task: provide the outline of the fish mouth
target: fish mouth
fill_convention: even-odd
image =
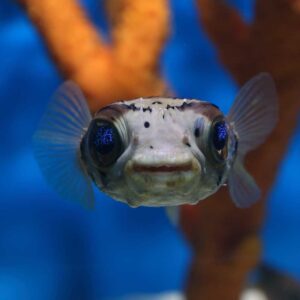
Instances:
[[[185,172],[192,171],[193,169],[193,165],[190,161],[189,163],[186,163],[178,165],[170,165],[164,164],[166,165],[152,166],[138,164],[136,163],[132,165],[132,168],[133,172],[144,173],[166,173],[181,172]]]
[[[151,206],[174,205],[185,203],[190,199],[191,193],[194,193],[197,188],[201,174],[201,165],[194,159],[185,162],[177,163],[164,162],[151,165],[132,161],[128,162],[124,169],[127,186],[132,196],[130,205],[135,206],[142,205]]]

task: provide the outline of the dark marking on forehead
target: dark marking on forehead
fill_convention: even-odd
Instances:
[[[167,104],[165,108],[168,109],[176,109],[179,111],[192,110],[196,113],[202,114],[212,120],[213,119],[217,116],[220,115],[220,111],[218,107],[216,105],[209,102],[193,100],[182,100],[182,104],[178,105],[173,105]]]
[[[152,109],[149,105],[148,107],[142,109],[143,112],[150,111],[148,112],[152,113]]]
[[[140,111],[141,109],[142,108],[138,107],[133,103],[129,104],[130,105],[123,103],[122,102],[122,106],[127,109],[129,110],[136,111]]]
[[[173,106],[168,104],[166,107],[166,109],[173,109],[177,108],[177,106]]]
[[[197,104],[198,103],[192,102],[190,102],[184,101],[182,105],[178,107],[179,110],[183,110],[187,108],[191,108]]]
[[[139,107],[135,105],[137,104],[133,103],[129,104],[123,103],[120,105],[124,108],[128,110],[137,111],[141,111],[145,112],[147,111],[151,113],[152,113],[152,108],[150,106],[146,107]]]
[[[182,101],[182,104],[178,105],[169,105],[169,103],[166,107],[166,109],[179,109],[177,110],[182,111],[186,109],[187,108],[192,108],[199,103],[189,100],[191,101]],[[178,100],[178,98],[173,98],[176,99]]]
[[[150,105],[163,105],[165,110],[175,110],[175,109],[179,111],[192,110],[197,113],[204,115],[212,121],[218,115],[222,114],[219,109],[218,106],[212,103],[203,101],[198,101],[194,99],[184,99],[174,98],[174,100],[181,100],[180,102],[178,101],[174,102],[174,105],[172,105],[172,101],[169,100],[173,98],[165,98],[170,101],[166,103],[162,100],[155,100],[154,102],[152,98],[145,98],[144,101],[150,101],[148,106],[139,105],[141,104],[134,102],[129,104],[122,101],[118,104],[114,103],[103,108],[99,112],[106,110],[113,110],[119,113],[115,116],[117,116],[123,113],[128,110],[135,111],[147,112],[151,113],[156,109]],[[153,98],[157,99],[157,97],[153,97]],[[165,117],[163,114],[163,119]]]

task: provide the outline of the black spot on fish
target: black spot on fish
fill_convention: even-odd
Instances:
[[[147,120],[144,124],[145,129],[146,128],[149,128],[150,126],[150,124]]]
[[[199,137],[200,135],[200,129],[199,128],[195,128],[194,133],[195,137]]]
[[[169,103],[166,107],[166,109],[173,109],[184,110],[186,108],[191,108],[196,104],[198,103],[193,102],[189,102],[185,101],[180,105],[169,105]],[[175,98],[173,99],[177,99],[179,98]]]
[[[151,113],[152,112],[152,108],[150,106],[142,109],[143,111],[144,112],[149,111]]]
[[[155,101],[151,103],[154,105],[155,104],[161,104],[163,103],[159,101]]]
[[[184,101],[183,104],[177,107],[179,110],[184,110],[185,108],[189,108],[193,107],[195,103],[193,102],[188,102]]]
[[[137,111],[141,110],[141,108],[136,106],[133,102],[132,104],[128,105],[129,104],[122,104],[122,106],[129,110]]]
[[[175,108],[176,107],[168,104],[166,107],[166,109],[173,109],[174,111]]]
[[[153,146],[151,144],[149,148],[152,149],[153,149]]]

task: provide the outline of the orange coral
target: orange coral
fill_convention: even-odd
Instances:
[[[295,1],[277,0],[256,0],[255,17],[252,25],[246,24],[234,9],[228,6],[224,1],[216,0],[197,0],[202,24],[209,36],[217,47],[220,59],[240,85],[260,71],[269,71],[275,79],[280,97],[280,118],[277,126],[271,136],[263,146],[249,154],[246,161],[248,170],[254,177],[261,188],[265,199],[274,179],[278,168],[296,124],[299,113],[300,105],[300,37],[298,33],[300,28],[300,17]],[[190,207],[182,207],[182,225],[195,250],[195,256],[187,287],[187,293],[188,299],[238,299],[248,273],[258,262],[260,258],[260,242],[257,233],[261,225],[264,212],[265,202],[261,201],[249,209],[243,210],[235,208],[231,202],[227,190],[223,189],[216,194],[200,204],[194,210]]]
[[[158,59],[168,33],[168,27],[169,13],[167,0],[138,1],[134,0],[114,0],[113,2],[119,4],[110,8],[111,15],[117,14],[112,31],[112,44],[110,45],[104,43],[100,35],[76,0],[67,0],[63,1],[57,0],[20,0],[44,39],[51,55],[64,76],[77,82],[83,90],[89,101],[90,108],[94,111],[105,105],[117,100],[149,95],[162,94],[164,90],[164,84],[158,73]],[[114,12],[111,10],[119,10]]]

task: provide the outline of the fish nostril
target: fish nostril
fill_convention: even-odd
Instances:
[[[189,147],[191,147],[191,143],[190,145],[189,140],[187,136],[184,136],[182,140],[183,144],[184,144]]]

